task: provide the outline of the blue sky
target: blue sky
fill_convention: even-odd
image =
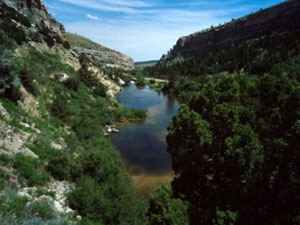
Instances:
[[[122,52],[130,56],[136,61],[143,61],[147,60],[158,59],[174,45],[179,37],[193,33],[209,27],[223,23],[258,10],[264,8],[283,2],[283,0],[177,0],[153,0],[149,1],[143,0],[44,0],[49,12],[65,25],[67,31],[79,34],[105,46]]]

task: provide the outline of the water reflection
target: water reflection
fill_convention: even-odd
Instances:
[[[170,181],[172,176],[171,163],[171,159],[166,150],[167,147],[165,138],[167,134],[167,128],[169,123],[173,116],[178,112],[179,104],[176,98],[166,96],[161,93],[156,92],[147,87],[143,89],[139,89],[134,85],[125,87],[117,98],[120,101],[128,107],[148,110],[147,118],[143,124],[129,124],[120,128],[120,133],[114,134],[111,137],[112,141],[120,152],[130,175],[132,176],[134,183],[138,189],[144,187],[141,189],[152,189],[162,182]]]

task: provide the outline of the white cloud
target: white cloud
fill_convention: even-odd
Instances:
[[[66,20],[65,24],[67,31],[77,33],[87,37],[107,47],[123,52],[138,61],[153,59],[158,59],[172,47],[180,36],[184,36],[221,23],[231,20],[232,15],[241,15],[253,9],[253,4],[249,4],[238,7],[226,7],[216,8],[212,7],[208,10],[192,7],[185,7],[179,8],[171,4],[165,7],[159,6],[161,1],[157,0],[152,1],[151,6],[143,0],[58,0],[58,1],[71,4],[75,7],[86,10],[85,16],[91,19],[98,20],[100,19],[93,14],[101,15],[101,23],[96,24],[93,22],[81,19],[77,20]],[[231,0],[228,4],[238,2],[244,0]]]
[[[87,14],[86,17],[93,20],[99,20],[99,17],[97,16],[92,16],[94,15]]]
[[[150,7],[151,5],[142,1],[130,0],[132,1],[126,0],[98,0],[100,1],[92,0],[57,0],[64,3],[66,3],[85,8],[96,10],[108,11],[113,12],[133,13],[137,12],[136,8],[146,7]]]
[[[100,0],[103,2],[113,5],[129,6],[132,7],[150,7],[151,5],[151,4],[143,2],[144,1],[128,0]]]
[[[118,19],[109,19],[101,18],[101,23],[97,24],[94,24],[86,22],[69,22],[65,24],[68,31],[77,33],[87,37],[105,46],[122,52],[132,57],[135,61],[140,61],[152,59],[158,59],[174,45],[179,37],[190,34],[208,27],[230,20],[230,18],[219,12],[213,11],[199,11],[195,12],[183,10],[158,10],[147,14],[143,14],[127,15]]]

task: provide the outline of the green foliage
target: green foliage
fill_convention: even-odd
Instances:
[[[53,155],[50,157],[47,169],[55,179],[61,180],[75,180],[78,175],[79,174],[81,169],[78,163],[71,154],[68,154],[64,152],[57,152],[57,154]]]
[[[158,188],[151,194],[150,201],[150,206],[148,214],[150,223],[152,225],[188,225],[189,223],[188,209],[189,205],[187,202],[182,200],[178,198],[174,198],[171,188],[165,185],[163,185]]]
[[[0,154],[0,166],[4,166],[6,167],[11,166],[13,161],[11,157],[6,154]]]
[[[61,59],[58,57],[49,53],[41,52],[34,48],[30,47],[27,54],[25,53],[20,57],[15,60],[15,65],[13,69],[14,73],[19,76],[23,85],[27,91],[35,96],[41,95],[41,92],[38,87],[50,83],[50,77],[49,77],[51,73],[61,73],[61,71],[65,71],[67,73],[71,75],[76,72],[69,66],[63,63]]]
[[[137,224],[147,224],[145,208],[145,203],[140,199],[134,196],[136,195],[124,185],[109,183],[110,182],[100,184],[94,179],[93,178],[86,176],[79,178],[76,184],[76,188],[69,195],[68,199],[72,208],[76,209],[80,214],[88,218],[94,223],[86,223],[91,224],[98,222],[105,224]],[[113,190],[111,185],[114,185]]]
[[[63,218],[60,218],[55,215],[54,212],[46,202],[40,201],[36,201],[32,202],[27,198],[18,196],[16,191],[12,190],[7,190],[1,193],[0,202],[0,221],[1,225],[13,225],[11,224],[20,225],[69,225],[73,223]]]
[[[82,53],[80,57],[81,67],[79,74],[80,78],[85,85],[93,90],[93,94],[96,96],[99,96],[106,97],[106,90],[107,88],[97,79],[95,74],[93,74],[93,72],[88,69],[89,59],[83,54]]]
[[[70,45],[69,41],[64,41],[63,43],[63,47],[69,50],[71,49],[71,45]]]
[[[213,225],[234,225],[237,220],[237,213],[232,212],[228,210],[224,212],[224,211],[217,210],[216,213],[216,219],[213,220]]]
[[[19,153],[15,155],[15,159],[14,166],[18,173],[20,177],[26,180],[28,185],[31,186],[43,185],[47,183],[50,179],[50,175],[43,169],[43,163],[39,160]]]
[[[14,45],[11,39],[0,29],[0,40],[1,44],[0,49],[0,72],[1,76],[0,81],[0,96],[9,98],[10,99],[15,101],[19,98],[18,89],[20,85],[20,81],[17,75],[12,71],[12,67],[14,66],[13,55],[12,49],[14,48]]]
[[[192,223],[215,224],[292,224],[300,210],[297,202],[300,197],[299,184],[300,180],[299,173],[300,169],[297,160],[299,156],[299,137],[300,94],[299,73],[294,72],[299,65],[294,64],[298,60],[293,60],[276,68],[277,75],[247,76],[242,74],[230,75],[220,75],[199,85],[199,92],[190,93],[191,97],[188,106],[182,106],[179,115],[174,118],[169,128],[169,134],[167,138],[168,150],[172,156],[172,163],[176,176],[172,184],[175,195],[183,197],[191,203],[191,209]],[[286,65],[295,65],[291,70],[286,69]]]
[[[8,36],[14,40],[15,40],[18,45],[20,45],[27,40],[27,37],[25,32],[22,27],[18,27],[16,23],[12,22],[9,18],[5,18],[0,24],[0,28],[5,31]]]
[[[31,203],[28,208],[31,215],[34,215],[43,219],[44,220],[48,220],[52,218],[54,218],[55,214],[54,210],[50,207],[48,203],[44,201],[36,201],[32,203]]]
[[[143,76],[139,74],[137,74],[136,77],[137,81],[136,79],[136,85],[142,87],[146,86],[145,85],[145,80]]]
[[[16,193],[15,191],[11,191],[7,192],[1,193],[0,204],[0,217],[8,217],[12,215],[14,215],[17,217],[21,218],[25,216],[26,216],[26,207],[25,207],[29,200],[25,197],[19,197]]]
[[[52,35],[48,34],[48,35],[44,37],[44,40],[47,44],[49,48],[53,47],[55,43],[54,39]]]
[[[0,45],[1,52],[6,49],[13,49],[15,48],[15,44],[13,40],[10,38],[9,37],[4,30],[0,29],[0,37],[1,47]]]

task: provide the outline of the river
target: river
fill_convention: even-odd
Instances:
[[[119,126],[120,132],[112,135],[111,138],[113,143],[120,152],[129,174],[132,178],[135,188],[142,193],[148,194],[160,184],[164,183],[168,183],[172,180],[173,174],[171,167],[171,158],[167,150],[166,138],[168,125],[174,115],[177,114],[180,106],[176,98],[164,95],[153,90],[146,86],[145,88],[141,89],[137,88],[135,84],[130,86],[124,87],[120,94],[115,98],[128,107],[133,109],[143,109],[148,111],[146,120],[142,122],[128,124],[120,127]]]

